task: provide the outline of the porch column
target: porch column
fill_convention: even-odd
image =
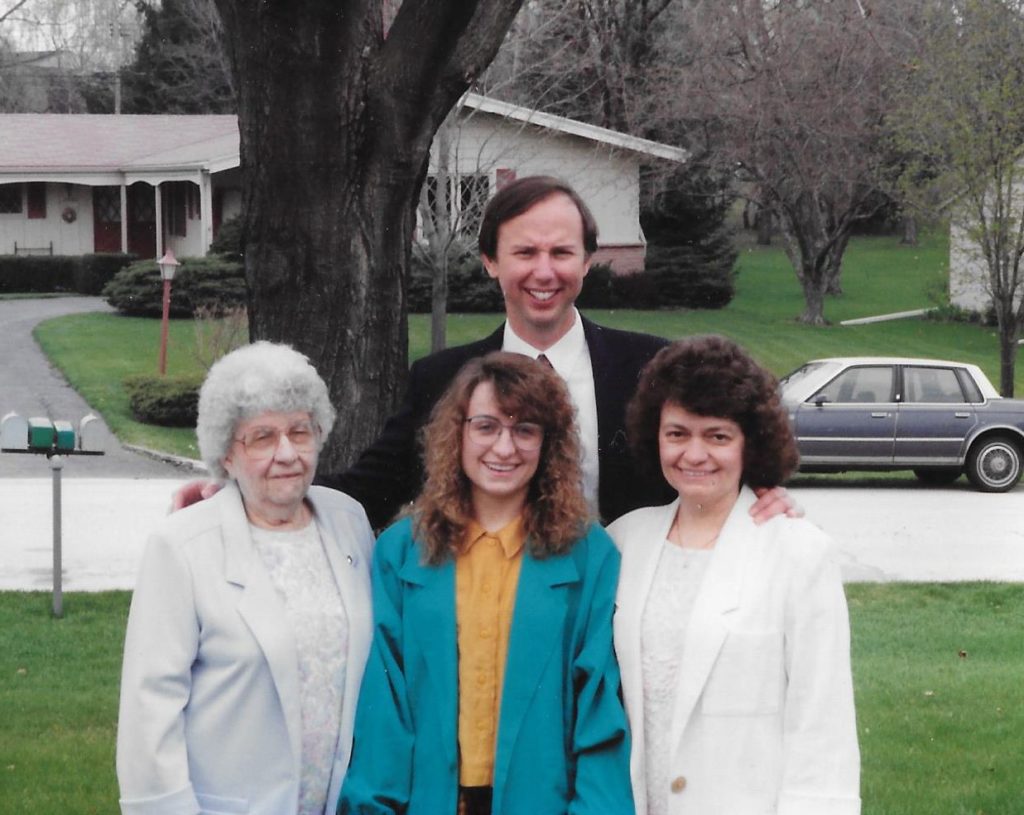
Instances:
[[[155,236],[156,258],[160,258],[164,256],[163,237],[163,226],[162,197],[160,193],[160,183],[154,184],[155,220]]]
[[[213,239],[212,196],[212,181],[210,172],[204,170],[200,172],[200,241],[201,256],[205,256],[208,252]]]
[[[120,221],[121,243],[121,252],[126,254],[128,251],[128,217],[127,194],[127,186],[123,182],[120,186]]]

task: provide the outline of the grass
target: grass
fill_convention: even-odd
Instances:
[[[808,359],[826,356],[890,354],[956,359],[979,364],[992,380],[998,383],[998,338],[994,328],[917,319],[853,326],[810,327],[795,321],[804,306],[799,286],[784,254],[778,247],[745,247],[738,263],[737,297],[727,308],[713,311],[683,310],[648,312],[625,310],[593,310],[587,314],[601,324],[673,337],[712,332],[728,335],[748,347],[759,360],[778,375],[786,374]],[[159,320],[84,313],[47,321],[36,328],[36,337],[49,357],[123,441],[192,458],[198,456],[193,431],[143,425],[132,418],[121,382],[130,373],[155,373],[159,333]],[[941,300],[948,268],[948,244],[945,234],[927,234],[919,247],[904,247],[891,237],[854,238],[844,260],[844,296],[829,299],[825,316],[835,323],[845,319],[930,307]],[[171,374],[201,370],[193,354],[195,325],[189,320],[171,320],[167,371]],[[448,319],[448,344],[453,345],[479,339],[500,324],[502,316],[453,314]],[[409,355],[414,360],[429,350],[429,318],[415,314],[410,317]],[[1024,392],[1024,366],[1018,366],[1017,392]]]
[[[1024,651],[1020,647],[1020,621],[1024,616],[1024,584],[967,583],[963,584],[852,584],[847,587],[853,636],[852,649],[862,761],[863,815],[1009,815],[1024,812],[1024,775],[1019,774],[1020,734],[1024,729],[1020,679],[1024,674]],[[0,592],[0,812],[39,815],[113,812],[117,796],[114,756],[120,657],[129,593],[65,594],[65,618],[52,619],[48,593]]]

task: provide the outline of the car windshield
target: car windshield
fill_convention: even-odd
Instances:
[[[785,388],[792,387],[806,379],[811,375],[821,371],[838,369],[839,364],[827,361],[816,361],[807,363],[803,365],[784,377],[780,381],[780,387]]]

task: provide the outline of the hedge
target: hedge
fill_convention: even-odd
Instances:
[[[627,308],[645,310],[676,308],[692,308],[715,309],[725,307],[734,296],[733,276],[722,277],[719,272],[705,273],[687,257],[681,257],[672,251],[649,247],[647,270],[635,274],[617,275],[609,264],[594,264],[585,279],[577,303],[582,308]],[[501,291],[496,281],[488,276],[479,261],[474,258],[449,269],[447,311],[451,313],[501,312],[504,307]],[[409,312],[414,313],[430,313],[432,281],[429,270],[414,261],[409,286]]]
[[[38,293],[73,292],[89,295],[99,294],[105,285],[121,269],[127,266],[135,259],[135,255],[118,253],[103,254],[88,254],[79,256],[57,255],[0,255],[0,293]]]
[[[214,315],[246,305],[246,287],[243,265],[237,261],[217,256],[202,258],[183,258],[173,281],[170,308],[171,317],[191,317],[198,307]],[[118,273],[104,288],[102,294],[111,305],[126,315],[157,317],[162,315],[163,285],[157,267],[152,260],[135,262]]]
[[[144,423],[172,427],[190,427],[196,424],[198,405],[198,394],[203,380],[203,376],[161,377],[140,374],[125,378],[123,383],[128,394],[130,408],[135,418]]]

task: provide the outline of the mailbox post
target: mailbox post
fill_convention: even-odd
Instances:
[[[26,419],[13,412],[4,416],[0,423],[0,451],[10,453],[22,453],[46,455],[49,460],[52,474],[53,550],[53,612],[56,617],[63,617],[62,592],[62,492],[61,475],[66,455],[103,455],[97,431],[99,419],[91,413],[83,418],[76,433],[70,422],[60,420],[54,421],[44,417]]]

